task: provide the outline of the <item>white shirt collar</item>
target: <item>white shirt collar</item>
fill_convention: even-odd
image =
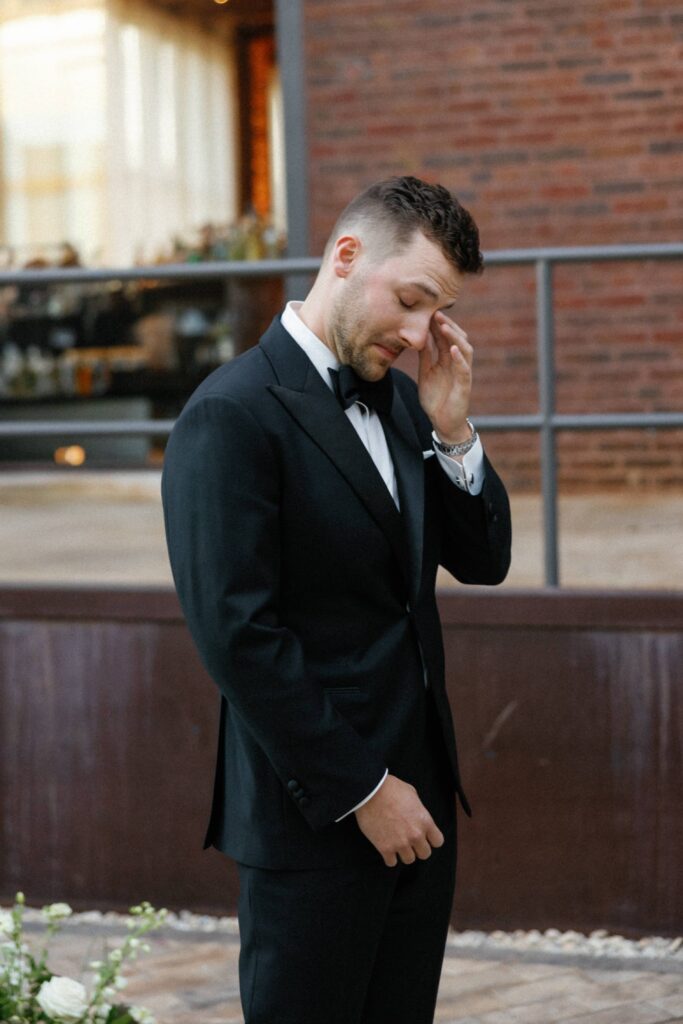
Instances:
[[[332,384],[328,369],[338,369],[340,364],[333,352],[315,335],[299,317],[298,312],[303,304],[301,301],[289,301],[286,306],[281,317],[282,325],[310,359],[322,378],[332,391]]]

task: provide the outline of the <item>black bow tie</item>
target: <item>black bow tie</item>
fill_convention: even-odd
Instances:
[[[343,409],[347,409],[358,401],[379,413],[389,414],[391,410],[393,394],[393,382],[388,371],[385,376],[376,381],[367,381],[358,376],[350,365],[341,365],[339,370],[329,369],[335,394]]]

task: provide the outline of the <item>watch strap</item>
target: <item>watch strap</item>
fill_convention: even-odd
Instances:
[[[441,441],[435,433],[433,434],[435,447],[442,453],[448,456],[458,456],[467,454],[474,446],[478,439],[478,434],[474,426],[468,417],[466,421],[471,431],[471,437],[467,440],[463,442],[455,444],[447,444]]]

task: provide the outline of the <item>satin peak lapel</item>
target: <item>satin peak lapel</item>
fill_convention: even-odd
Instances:
[[[381,416],[382,422],[396,472],[401,509],[403,516],[405,537],[408,545],[411,599],[416,600],[422,574],[424,515],[424,458],[421,445],[413,424],[398,389],[394,387],[394,397],[391,417]]]
[[[411,574],[408,563],[403,520],[374,462],[332,393],[308,358],[283,329],[284,338],[275,336],[271,327],[261,343],[276,371],[280,384],[269,385],[268,389],[337,468],[387,538],[402,569],[407,583],[411,585]],[[283,348],[286,348],[286,364],[283,365]]]

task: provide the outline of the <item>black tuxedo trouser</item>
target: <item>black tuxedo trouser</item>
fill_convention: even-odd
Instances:
[[[341,868],[292,871],[267,870],[240,864],[240,987],[245,1024],[432,1024],[455,883],[456,849],[455,800],[440,729],[429,695],[425,747],[425,774],[419,794],[445,836],[445,844],[424,861],[387,868],[378,854],[376,864],[351,864]]]

